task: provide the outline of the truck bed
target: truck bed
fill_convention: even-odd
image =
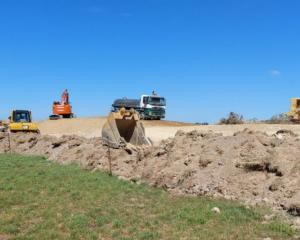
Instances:
[[[140,108],[140,100],[138,99],[117,99],[113,102],[112,106],[113,108],[117,108],[119,109],[123,107],[127,109],[133,108],[136,109]]]

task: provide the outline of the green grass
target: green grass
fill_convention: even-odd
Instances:
[[[170,195],[162,190],[151,188],[145,185],[137,185],[119,180],[104,173],[85,171],[74,165],[64,166],[49,162],[40,157],[27,157],[15,155],[0,155],[0,239],[51,239],[118,239],[122,240],[137,239],[145,240],[156,239],[252,239],[260,239],[266,237],[274,239],[290,239],[294,233],[288,225],[278,220],[274,220],[267,224],[262,224],[263,216],[268,210],[258,209],[248,209],[234,202],[202,198],[176,197]],[[215,205],[221,209],[221,214],[215,214],[210,211]]]

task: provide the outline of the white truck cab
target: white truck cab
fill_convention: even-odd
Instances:
[[[162,97],[155,95],[142,95],[140,101],[140,106],[143,111],[139,114],[141,114],[141,118],[146,119],[155,119],[159,120],[165,118],[166,106],[166,101],[164,97]]]

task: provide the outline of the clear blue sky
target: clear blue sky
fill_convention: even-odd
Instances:
[[[63,89],[68,87],[75,112],[78,116],[106,115],[114,98],[126,96],[133,97],[156,90],[168,100],[167,118],[171,120],[215,122],[230,111],[241,113],[247,118],[267,118],[275,114],[288,111],[290,97],[300,96],[300,1],[295,0],[124,0],[2,0],[0,4],[0,80],[1,84],[0,105],[0,118],[6,118],[11,108],[27,108],[32,110],[36,119],[46,118],[51,112],[52,101],[59,98]]]

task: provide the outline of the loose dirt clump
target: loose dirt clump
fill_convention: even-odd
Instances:
[[[16,133],[12,134],[4,133],[0,133],[0,153],[11,153],[35,155],[41,155],[46,157],[50,160],[63,164],[68,164],[75,163],[86,169],[109,171],[109,167],[108,154],[111,160],[113,173],[116,175],[122,176],[127,179],[132,178],[132,172],[134,172],[138,162],[145,158],[149,151],[147,148],[140,148],[129,145],[123,149],[109,149],[105,146],[100,138],[89,138],[89,139],[75,135],[67,135],[60,137],[42,135],[31,133]]]
[[[261,132],[254,132],[246,129],[231,136],[224,136],[210,132],[204,132],[194,131],[187,133],[179,131],[174,138],[163,142],[160,147],[155,149],[151,155],[145,161],[145,165],[143,171],[143,177],[155,186],[162,187],[177,194],[205,195],[215,197],[220,197],[228,199],[239,200],[251,205],[264,204],[270,205],[276,208],[283,208],[287,210],[292,214],[299,216],[300,202],[300,142],[296,135],[291,132],[284,131],[280,131],[273,136],[269,136]]]
[[[109,167],[108,155],[110,157],[113,174],[125,179],[137,182],[146,182],[154,186],[163,188],[175,194],[185,194],[199,196],[204,195],[242,201],[249,205],[266,204],[279,209],[284,209],[296,216],[300,216],[300,142],[298,138],[293,132],[282,130],[272,136],[246,129],[231,136],[226,136],[209,131],[194,131],[188,132],[178,131],[175,137],[162,141],[158,147],[136,147],[128,145],[125,149],[109,149],[103,145],[101,138],[93,138],[89,139],[75,135],[62,137],[44,136],[33,134],[11,134],[10,141],[7,133],[0,133],[0,152],[5,153],[9,152],[36,155],[44,155],[50,160],[65,164],[76,163],[86,169],[108,171]]]

